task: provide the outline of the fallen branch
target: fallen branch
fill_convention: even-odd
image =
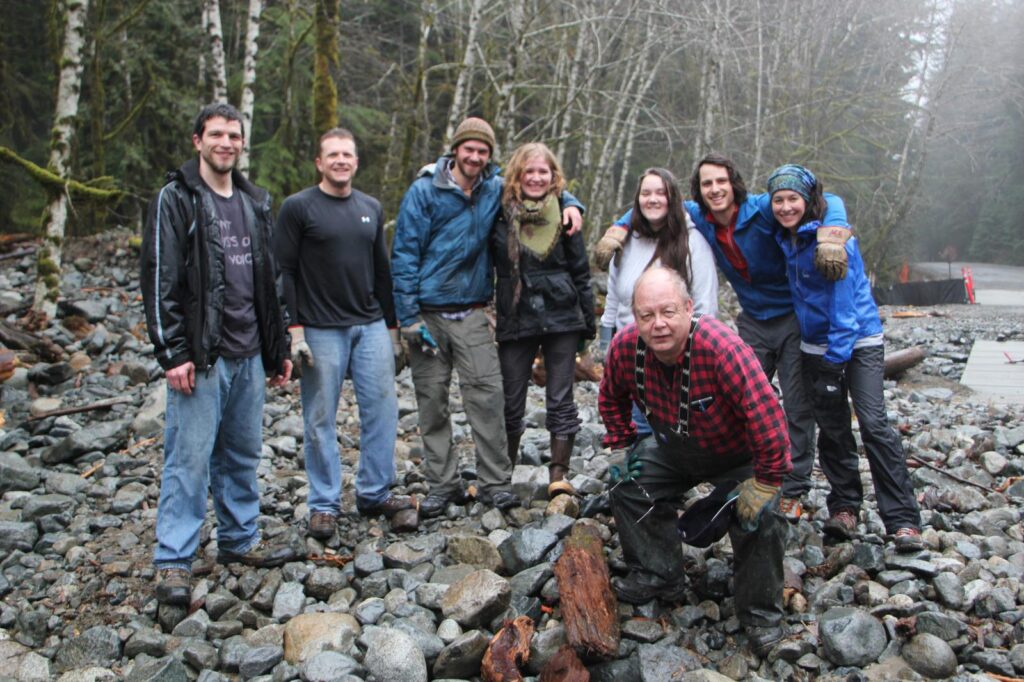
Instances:
[[[61,416],[86,412],[108,408],[120,404],[130,403],[134,401],[134,398],[130,396],[120,396],[115,398],[107,399],[85,405],[61,408],[56,409],[41,413],[37,415],[31,416],[25,421],[29,422],[44,419],[53,416]]]
[[[0,319],[0,344],[12,349],[31,351],[47,362],[55,362],[63,358],[64,352],[59,346],[49,339],[11,324]]]
[[[105,460],[100,460],[90,467],[79,476],[84,479],[88,478],[101,469],[105,465]]]
[[[986,492],[991,492],[991,488],[963,478],[946,470],[935,466],[927,462],[915,455],[910,455],[909,458],[920,465],[935,471],[964,484],[975,487]]]

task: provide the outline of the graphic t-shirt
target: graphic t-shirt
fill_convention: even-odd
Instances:
[[[215,205],[221,242],[224,253],[225,285],[220,350],[221,355],[230,358],[240,358],[251,357],[260,351],[260,342],[254,303],[251,238],[239,190],[235,189],[231,197],[224,197],[211,190]]]

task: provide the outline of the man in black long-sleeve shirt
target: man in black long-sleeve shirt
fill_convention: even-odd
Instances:
[[[397,401],[393,376],[405,361],[397,333],[388,254],[381,203],[351,186],[359,163],[354,136],[345,129],[335,128],[322,135],[315,163],[322,178],[320,183],[287,198],[280,211],[274,241],[286,302],[294,326],[290,327],[292,360],[301,370],[305,465],[309,481],[309,534],[321,540],[333,536],[341,498],[340,458],[336,433],[336,416],[342,384],[348,374],[353,380],[360,416],[360,462],[356,480],[357,509],[364,515],[390,515],[412,506],[410,498],[391,495],[389,488],[394,479],[394,448],[397,426]]]

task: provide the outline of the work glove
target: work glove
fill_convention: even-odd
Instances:
[[[615,463],[609,468],[610,479],[613,484],[635,480],[640,474],[642,470],[642,463],[635,448],[627,452],[625,449],[613,451],[610,460]]]
[[[407,365],[408,361],[407,352],[399,333],[399,329],[389,329],[388,331],[392,346],[396,377]]]
[[[293,375],[300,376],[303,366],[314,367],[314,362],[313,353],[305,340],[304,331],[304,327],[300,326],[293,326],[288,329],[291,339],[290,354],[293,366]]]
[[[615,330],[613,327],[605,326],[601,326],[599,334],[599,352],[603,360],[607,355],[610,343],[614,335]]]
[[[816,402],[821,405],[828,406],[840,405],[845,399],[843,388],[843,380],[845,364],[833,363],[823,359],[818,360],[817,377],[813,384]]]
[[[417,319],[414,323],[401,328],[401,337],[410,347],[415,346],[420,348],[425,353],[429,355],[436,355],[438,351],[438,347],[428,328],[422,321]]]
[[[742,482],[737,488],[738,495],[736,509],[736,515],[742,529],[748,532],[756,530],[758,526],[760,514],[772,501],[779,491],[779,486],[763,483],[752,477]]]
[[[622,249],[629,231],[625,228],[617,225],[611,225],[606,231],[596,245],[594,251],[594,261],[598,268],[602,270],[607,270],[612,259]]]
[[[837,281],[845,278],[848,268],[848,260],[845,245],[851,235],[851,230],[837,226],[822,226],[817,229],[817,245],[815,253],[815,267],[824,278],[831,281]]]

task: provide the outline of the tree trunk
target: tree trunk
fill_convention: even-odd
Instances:
[[[504,74],[498,92],[495,126],[499,149],[494,150],[496,156],[502,148],[510,151],[515,136],[514,123],[516,112],[516,92],[519,69],[525,47],[527,23],[525,8],[521,2],[512,2],[507,4],[507,15],[511,31],[511,47],[507,49],[507,55]]]
[[[315,27],[315,55],[313,97],[313,114],[314,132],[317,137],[338,124],[337,113],[338,109],[337,84],[340,67],[339,33],[340,29],[340,0],[316,0]]]
[[[85,27],[89,4],[88,0],[72,0],[66,7],[61,67],[51,136],[49,168],[62,178],[68,178],[73,139],[78,112],[85,46]],[[69,198],[66,190],[53,193],[44,215],[45,234],[43,246],[37,251],[37,278],[33,309],[50,320],[55,314],[60,287],[62,252],[69,207]]]
[[[559,588],[561,609],[568,643],[584,659],[612,659],[617,655],[620,638],[617,601],[612,591],[607,563],[604,556],[601,538],[595,529],[577,523],[570,536],[565,542],[565,550],[553,569]]]
[[[412,149],[415,144],[417,132],[417,112],[425,85],[428,41],[432,29],[436,8],[432,2],[426,2],[421,9],[421,15],[416,67],[411,102],[410,113],[405,132],[402,150],[400,170],[403,178],[411,177],[413,172]]]
[[[208,35],[210,51],[210,68],[213,90],[212,96],[214,102],[227,102],[227,85],[226,66],[219,0],[205,0],[205,6],[204,10],[206,22],[205,29]]]
[[[446,144],[450,141],[458,124],[464,117],[473,70],[476,62],[478,29],[480,24],[483,5],[483,0],[472,0],[470,10],[468,30],[462,65],[458,75],[449,112],[448,121],[444,139]]]
[[[253,87],[256,80],[256,65],[261,16],[263,8],[263,0],[249,0],[248,21],[245,42],[245,52],[243,70],[243,81],[240,112],[242,116],[247,142],[240,157],[238,167],[243,174],[248,174],[249,162],[249,155],[254,138],[253,133],[254,93]]]

